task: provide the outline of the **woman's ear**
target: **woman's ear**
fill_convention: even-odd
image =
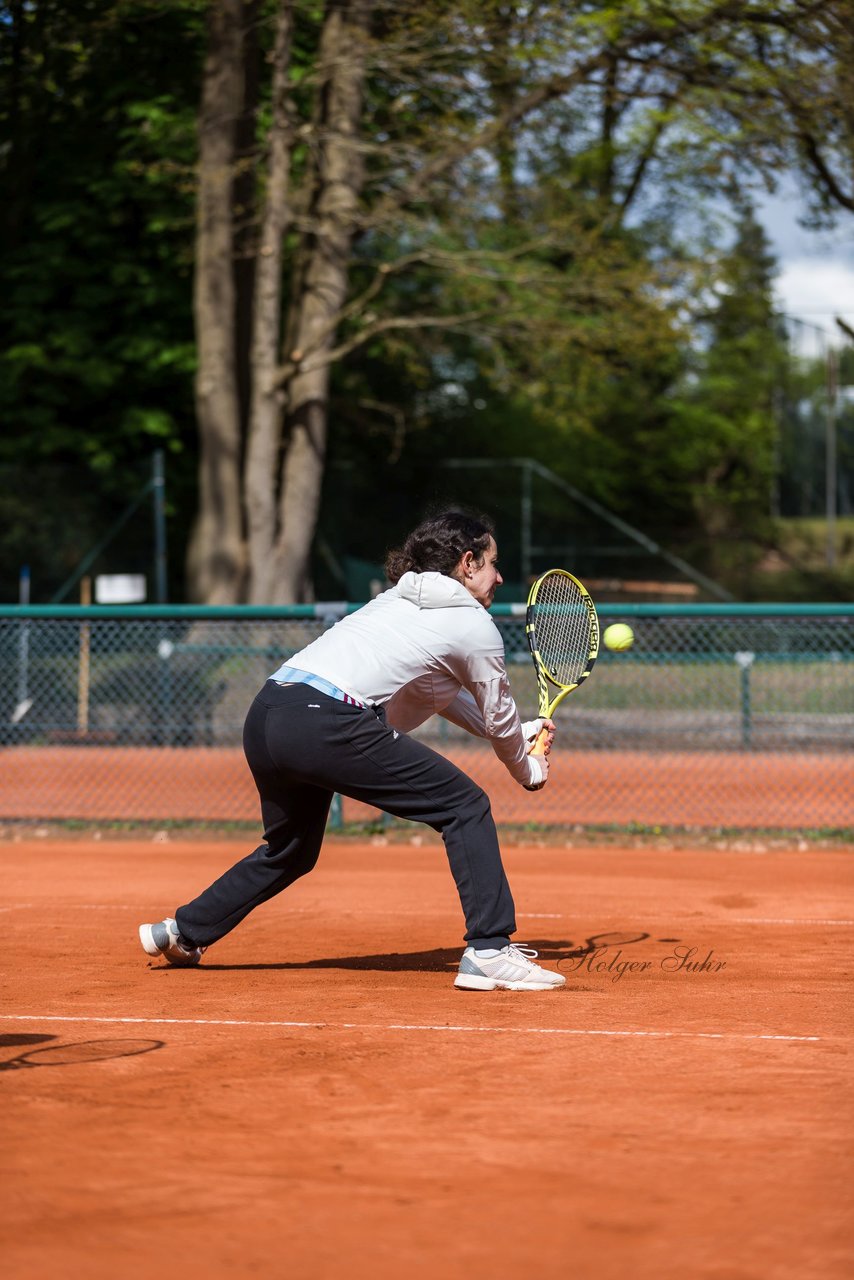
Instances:
[[[459,562],[459,567],[463,580],[472,576],[473,565],[477,564],[472,551],[468,549],[462,556]]]

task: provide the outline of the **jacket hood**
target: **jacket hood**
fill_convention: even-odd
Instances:
[[[461,583],[443,574],[436,572],[417,573],[413,571],[408,571],[402,575],[397,584],[397,589],[401,597],[422,609],[456,607],[482,607]]]

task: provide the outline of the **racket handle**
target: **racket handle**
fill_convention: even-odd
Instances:
[[[544,727],[538,735],[528,754],[536,756],[544,755],[546,750],[546,746],[549,736],[549,729]]]

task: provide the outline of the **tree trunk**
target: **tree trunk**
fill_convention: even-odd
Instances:
[[[242,0],[216,0],[208,14],[208,48],[205,63],[199,121],[199,150],[194,307],[198,360],[195,389],[199,444],[199,510],[188,553],[188,580],[192,599],[209,603],[232,604],[240,599],[244,565],[240,493],[241,442],[239,401],[236,370],[233,197],[236,125],[242,106]]]
[[[269,603],[273,598],[274,562],[272,553],[276,534],[277,478],[283,395],[276,378],[281,340],[283,238],[292,219],[289,203],[289,170],[293,131],[293,114],[287,91],[293,23],[292,0],[283,0],[277,17],[272,74],[272,112],[268,145],[267,186],[257,258],[251,355],[252,387],[244,492],[249,556],[249,603]]]
[[[371,0],[330,0],[325,15],[320,62],[319,163],[312,229],[304,244],[305,268],[303,288],[293,302],[294,313],[288,325],[290,351],[285,354],[299,367],[287,382],[287,446],[283,464],[279,504],[279,534],[272,552],[272,601],[288,604],[303,598],[307,590],[311,547],[318,513],[326,450],[330,367],[323,357],[334,345],[337,317],[347,295],[350,250],[364,177],[359,135]]]
[[[235,309],[236,339],[236,370],[239,400],[241,439],[248,438],[252,379],[251,354],[257,239],[257,206],[256,197],[258,158],[257,134],[260,85],[260,67],[259,28],[260,0],[242,0],[242,102],[235,135],[235,170],[233,188]]]
[[[615,160],[616,130],[620,114],[618,103],[619,99],[619,64],[616,57],[610,56],[606,64],[602,95],[600,137],[601,154],[599,158],[598,193],[603,202],[609,206],[613,203],[615,176]]]
[[[489,87],[494,114],[499,115],[512,108],[519,96],[522,79],[522,67],[514,55],[513,44],[518,32],[519,15],[515,6],[506,7],[498,6],[490,13],[486,25],[491,51],[485,56],[484,68]],[[518,137],[516,131],[508,128],[496,137],[493,150],[497,164],[502,217],[509,227],[521,220],[518,180]]]

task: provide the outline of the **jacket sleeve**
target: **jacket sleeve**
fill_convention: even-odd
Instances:
[[[525,786],[539,784],[542,780],[542,772],[536,759],[528,755],[528,745],[524,737],[520,717],[510,690],[509,680],[505,673],[487,681],[475,681],[471,687],[471,692],[482,717],[486,733],[496,754],[516,781]]]
[[[444,718],[475,736],[485,738],[489,736],[487,732],[483,717],[474,696],[466,689],[461,689],[458,694],[438,713]]]
[[[441,712],[447,719],[474,734],[488,738],[496,754],[516,781],[525,786],[538,785],[544,778],[538,760],[529,756],[520,718],[511,690],[506,670],[503,643],[494,623],[486,616],[486,625],[475,641],[468,646],[458,673],[462,689]]]

